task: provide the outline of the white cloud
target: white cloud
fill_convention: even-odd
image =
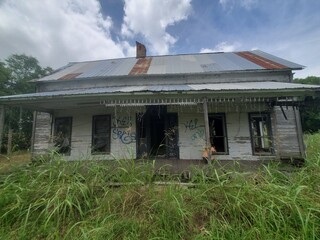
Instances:
[[[257,5],[257,0],[219,0],[219,2],[223,7],[223,8],[227,9],[231,9],[235,7],[237,5],[244,8],[248,10],[250,10],[255,6]]]
[[[125,5],[124,10],[125,14],[121,32],[125,37],[132,38],[138,35],[142,35],[151,47],[151,52],[154,54],[165,54],[169,53],[169,49],[178,39],[167,32],[167,27],[175,24],[187,18],[191,12],[191,0],[172,0],[168,1],[160,0],[156,1],[134,0],[125,0]]]
[[[41,64],[55,68],[63,65],[70,61],[93,60],[120,57],[127,55],[132,54],[132,47],[126,42],[115,42],[111,37],[110,31],[112,27],[112,21],[110,17],[103,17],[100,5],[97,0],[59,0],[55,1],[49,0],[33,0],[23,1],[5,0],[0,3],[0,58],[1,60],[14,53],[20,54],[23,53],[36,57]]]
[[[254,7],[257,3],[257,0],[241,0],[240,2],[241,6],[247,9],[248,10],[249,10]]]
[[[240,43],[236,42],[232,44],[228,44],[227,42],[222,42],[218,44],[213,48],[212,49],[208,48],[202,48],[200,51],[200,53],[217,52],[232,52],[238,49],[241,45]]]

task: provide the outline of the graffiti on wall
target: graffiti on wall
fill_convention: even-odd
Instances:
[[[123,144],[128,144],[135,143],[136,141],[136,133],[131,131],[132,124],[132,120],[130,116],[117,116],[112,119],[112,127],[113,125],[112,132],[112,139],[117,140],[121,140],[119,141]]]
[[[119,139],[123,144],[128,144],[135,143],[136,141],[136,133],[132,132],[131,131],[130,129],[114,128],[113,127],[112,134],[112,138],[115,140]]]
[[[189,131],[187,130],[191,131],[199,128],[204,128],[204,125],[198,125],[198,119],[196,118],[191,120],[190,120],[184,123],[185,128],[185,132]]]
[[[193,141],[200,140],[198,139],[204,140],[205,138],[205,128],[203,127],[199,128],[197,128],[191,136],[191,140]]]
[[[186,132],[190,132],[191,140],[194,141],[201,140],[205,139],[205,130],[204,125],[200,125],[197,118],[189,120],[184,123],[185,131]]]
[[[131,117],[129,116],[121,116],[113,118],[113,127],[120,128],[129,127],[133,126],[132,125]]]

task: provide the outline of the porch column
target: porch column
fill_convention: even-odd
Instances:
[[[0,150],[2,145],[2,141],[4,126],[4,106],[2,105],[0,105]]]
[[[206,145],[206,149],[204,150],[208,151],[208,163],[211,164],[211,146],[210,137],[209,122],[208,113],[207,98],[204,98],[203,101],[203,109],[204,117],[205,131]]]

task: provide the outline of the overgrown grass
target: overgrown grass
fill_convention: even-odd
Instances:
[[[31,156],[30,152],[26,151],[20,152],[22,151],[17,151],[19,152],[15,152],[9,155],[1,155],[0,153],[0,174],[2,173],[6,173],[12,171],[13,171],[17,168],[22,167],[30,163],[31,161]]]
[[[1,175],[0,180],[0,239],[318,239],[320,235],[320,152],[318,148],[320,141],[320,134],[306,136],[308,158],[304,166],[293,171],[280,171],[275,163],[256,172],[242,173],[231,171],[220,171],[214,168],[205,170],[195,169],[192,174],[191,187],[176,184],[160,185],[154,183],[159,180],[152,163],[138,164],[131,160],[121,161],[113,165],[102,162],[85,161],[69,163],[58,160],[39,165],[29,165]],[[166,181],[173,180],[177,183],[177,176],[169,176]],[[122,184],[121,188],[115,183]]]

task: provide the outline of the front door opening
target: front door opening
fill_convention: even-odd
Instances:
[[[157,158],[178,158],[178,153],[179,153],[177,141],[178,137],[178,131],[177,133],[178,125],[178,118],[176,113],[167,113],[167,109],[166,106],[149,106],[145,113],[141,113],[137,114],[136,123],[137,121],[137,158],[150,158],[148,157]]]
[[[220,113],[222,114],[217,113],[219,114],[210,114],[209,117],[209,123],[210,137],[211,145],[215,147],[217,155],[218,154],[228,154],[227,137],[226,125],[225,120],[225,114]]]

